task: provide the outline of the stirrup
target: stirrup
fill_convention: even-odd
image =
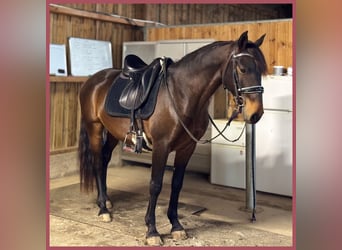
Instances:
[[[128,131],[126,135],[123,144],[123,150],[127,152],[135,152],[136,148],[136,133],[133,131]]]

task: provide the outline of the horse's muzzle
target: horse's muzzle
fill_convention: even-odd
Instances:
[[[257,112],[253,114],[252,114],[248,120],[246,120],[247,123],[254,124],[258,122],[261,118],[263,114],[263,112]]]
[[[245,104],[243,108],[243,116],[246,123],[253,124],[257,123],[261,118],[264,112],[262,103],[262,99],[253,100],[253,101],[248,98],[245,98]]]

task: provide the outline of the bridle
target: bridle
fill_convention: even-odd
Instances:
[[[244,107],[244,98],[241,94],[252,94],[257,93],[261,94],[264,92],[264,88],[262,86],[258,85],[245,87],[241,87],[239,76],[237,69],[236,59],[245,56],[255,59],[254,56],[248,53],[243,52],[236,54],[232,54],[226,65],[225,72],[226,72],[230,62],[230,60],[233,64],[233,77],[235,94],[234,95],[235,102],[237,105],[232,116],[231,115],[230,121],[236,118],[237,115],[242,112],[242,108]],[[224,89],[228,89],[228,85],[225,80],[223,75],[223,83]]]
[[[167,70],[165,60],[163,57],[160,62],[162,66],[162,72],[164,80],[164,85],[165,85],[171,100],[172,104],[177,116],[180,123],[191,139],[197,143],[205,144],[210,142],[217,138],[217,137],[222,136],[226,140],[231,142],[235,142],[239,140],[244,132],[245,126],[242,130],[240,135],[235,139],[231,140],[224,136],[224,132],[230,124],[232,120],[236,118],[238,114],[242,112],[242,108],[244,107],[244,97],[241,95],[244,94],[264,93],[264,88],[259,85],[245,87],[241,87],[239,77],[237,70],[236,59],[243,56],[247,56],[255,59],[254,56],[248,53],[240,53],[236,54],[232,54],[230,58],[227,62],[224,73],[228,68],[230,61],[232,61],[233,65],[233,73],[235,93],[234,97],[237,105],[236,108],[224,128],[220,131],[217,126],[209,114],[209,119],[219,134],[209,139],[203,140],[198,140],[186,126],[182,120],[178,112],[173,98],[168,86],[167,81]],[[224,76],[222,76],[222,80],[224,89],[228,89],[228,87],[224,80]]]

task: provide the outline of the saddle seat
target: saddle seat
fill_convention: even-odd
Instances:
[[[131,110],[136,110],[144,103],[148,96],[152,87],[160,73],[162,67],[159,58],[155,59],[151,64],[147,65],[142,59],[135,55],[127,55],[124,60],[124,66],[121,77],[119,78],[126,79],[127,83],[126,86],[122,92],[119,101],[120,105],[125,108]]]
[[[141,58],[135,55],[131,54],[125,57],[124,62],[123,73],[127,76],[129,76],[129,74],[135,72],[144,71],[147,65]]]

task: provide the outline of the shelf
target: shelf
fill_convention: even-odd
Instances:
[[[68,76],[49,76],[49,79],[50,83],[53,82],[76,82],[74,83],[85,82],[87,80],[88,80],[89,77],[84,77]]]
[[[131,19],[125,18],[118,16],[102,13],[98,13],[89,11],[76,9],[54,4],[50,4],[49,7],[49,11],[52,13],[63,14],[67,15],[80,17],[92,19],[99,20],[107,22],[117,23],[129,25],[133,26],[144,27],[149,24],[149,23],[136,19]]]

